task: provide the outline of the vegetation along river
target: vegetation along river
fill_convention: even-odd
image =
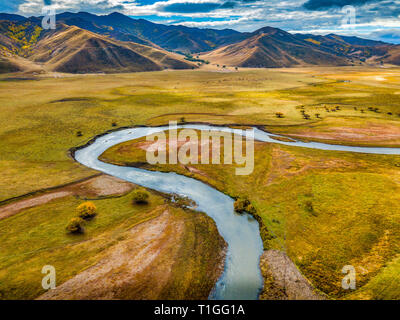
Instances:
[[[80,149],[75,152],[75,160],[88,167],[139,185],[166,193],[175,193],[190,198],[197,203],[197,210],[205,212],[215,221],[219,232],[228,245],[224,271],[217,283],[209,298],[221,300],[230,299],[257,299],[263,285],[263,281],[259,267],[259,260],[263,250],[262,241],[259,232],[258,222],[251,216],[247,214],[240,215],[235,213],[233,207],[233,199],[208,185],[195,179],[173,173],[166,173],[149,171],[137,168],[118,166],[101,162],[98,158],[105,150],[117,144],[169,129],[166,125],[165,127],[143,127],[119,130],[97,138],[94,142]],[[382,148],[358,147],[309,142],[296,141],[292,142],[276,140],[270,137],[282,137],[254,128],[255,139],[261,141],[316,149],[367,153],[382,154],[400,154],[400,148]],[[177,126],[183,128],[229,132],[239,134],[245,133],[241,130],[216,126],[188,124]]]

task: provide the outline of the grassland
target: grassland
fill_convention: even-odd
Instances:
[[[400,146],[399,129],[400,79],[398,69],[316,68],[277,70],[247,70],[238,72],[174,71],[114,75],[71,76],[59,74],[34,76],[28,75],[2,75],[0,79],[0,201],[92,176],[95,172],[76,163],[69,154],[68,149],[84,144],[98,134],[125,126],[166,124],[169,120],[207,122],[218,124],[257,124],[269,130],[307,139],[361,145]],[[285,249],[304,274],[321,290],[335,297],[356,297],[338,290],[339,268],[350,262],[364,267],[369,256],[375,261],[361,281],[360,297],[375,298],[399,297],[396,284],[384,290],[385,283],[398,274],[398,220],[399,158],[395,156],[378,156],[306,150],[268,144],[257,145],[255,174],[238,180],[232,168],[222,166],[198,167],[205,175],[188,172],[185,168],[156,168],[162,170],[173,170],[196,177],[233,196],[249,194],[272,237],[264,235],[266,247]],[[154,197],[150,210],[133,211],[128,195],[120,198],[96,200],[103,214],[88,227],[86,235],[71,238],[65,235],[64,228],[79,200],[71,196],[29,209],[0,222],[1,235],[0,288],[3,298],[19,297],[30,298],[40,293],[40,267],[45,262],[63,268],[58,281],[65,281],[102,258],[102,249],[113,246],[113,230],[132,226],[158,214],[161,198]],[[191,221],[187,230],[197,229],[197,222]],[[128,156],[130,161],[143,156],[133,153]],[[304,119],[301,109],[312,116],[310,120]],[[340,111],[325,111],[338,106]],[[276,112],[282,112],[283,118],[277,118]],[[189,231],[188,244],[193,240]],[[380,108],[369,112],[368,107]],[[374,250],[381,246],[388,249]]]
[[[146,169],[162,171],[174,171],[203,181],[234,197],[249,198],[257,210],[257,214],[266,228],[262,228],[262,236],[265,248],[284,250],[316,288],[334,298],[348,298],[352,297],[376,299],[391,299],[400,297],[400,287],[394,284],[398,278],[394,270],[399,256],[400,207],[399,200],[400,156],[373,155],[315,150],[257,142],[255,152],[255,170],[251,175],[238,178],[233,167],[229,165],[145,165]],[[144,138],[113,146],[101,156],[101,160],[120,165],[135,163],[146,163],[146,152],[143,148]],[[357,271],[357,285],[360,295],[342,289],[341,284],[342,275],[341,270],[344,265],[354,265]],[[392,283],[391,289],[382,290],[386,282]]]
[[[12,81],[7,75],[0,79],[0,102],[1,110],[0,147],[2,151],[0,157],[0,201],[43,188],[74,181],[94,173],[75,163],[65,150],[84,143],[96,135],[110,129],[123,126],[164,124],[171,120],[200,121],[221,124],[234,123],[267,125],[269,130],[306,136],[311,132],[317,133],[327,128],[354,127],[368,128],[371,123],[385,127],[390,123],[389,129],[398,128],[399,118],[395,107],[400,103],[400,85],[396,70],[368,70],[343,68],[338,70],[328,69],[274,70],[255,70],[228,73],[197,71],[182,71],[100,76],[68,76],[60,78],[37,77],[30,81]],[[349,105],[338,112],[321,113],[321,119],[304,120],[299,108],[306,104],[306,112],[313,114],[312,105],[333,103]],[[366,137],[352,141],[358,144],[398,144],[398,137],[386,136],[367,132]],[[363,106],[376,105],[383,112],[357,112],[351,105]],[[374,80],[371,74],[386,76],[387,82]],[[277,118],[275,112],[282,112],[285,118]],[[337,81],[337,79],[350,79],[351,83]],[[371,142],[367,135],[379,136]],[[334,136],[330,139],[335,141],[343,138]],[[351,144],[352,139],[346,139],[346,143]],[[78,131],[82,131],[82,136],[77,136]],[[369,96],[360,96],[360,92]]]
[[[141,292],[131,292],[152,283],[158,283],[164,276],[166,283],[160,292],[152,292],[151,288],[145,292],[150,299],[163,298],[173,299],[182,297],[203,299],[207,297],[214,284],[221,259],[219,255],[224,245],[212,220],[203,214],[184,210],[170,205],[159,194],[151,194],[148,205],[132,205],[132,192],[118,197],[101,198],[92,200],[96,205],[98,213],[97,217],[84,225],[85,233],[80,235],[71,235],[66,232],[65,228],[71,218],[76,217],[76,208],[83,200],[70,196],[28,209],[23,210],[18,214],[6,219],[0,220],[0,239],[1,243],[0,262],[0,299],[33,299],[44,293],[41,283],[43,276],[41,270],[44,265],[51,265],[56,268],[57,286],[101,262],[117,245],[131,237],[132,230],[147,221],[153,221],[167,210],[169,214],[169,224],[181,223],[182,238],[163,238],[160,245],[173,245],[179,252],[175,261],[174,256],[162,255],[156,258],[155,263],[150,265],[152,272],[147,271],[147,278],[140,279],[120,293],[117,298],[141,298]],[[171,270],[164,273],[163,277],[156,277],[157,264],[162,262],[171,266]],[[113,270],[123,278],[125,273],[121,270]],[[88,289],[83,285],[79,289],[81,293]],[[216,249],[211,251],[210,246]],[[100,291],[99,287],[95,290]]]

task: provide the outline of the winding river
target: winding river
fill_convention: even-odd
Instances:
[[[173,173],[154,172],[136,168],[118,166],[101,162],[98,158],[105,150],[117,144],[169,129],[168,125],[163,127],[143,127],[119,130],[97,138],[93,143],[75,152],[75,160],[88,167],[142,186],[167,193],[174,193],[189,197],[197,203],[197,210],[204,212],[214,220],[220,234],[225,240],[228,245],[224,271],[217,283],[209,298],[220,300],[235,300],[239,299],[248,300],[257,299],[262,288],[263,281],[259,267],[259,259],[263,251],[263,247],[259,232],[258,222],[251,216],[246,214],[242,215],[234,213],[233,204],[233,199],[208,185],[195,179]],[[344,146],[312,142],[308,143],[299,141],[289,142],[276,140],[270,137],[283,137],[254,128],[255,139],[261,141],[308,148],[378,154],[400,154],[400,148],[377,148]],[[224,127],[205,125],[186,124],[177,126],[183,128],[229,132],[237,134],[243,134],[241,130]]]

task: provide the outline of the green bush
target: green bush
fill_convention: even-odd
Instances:
[[[77,207],[78,216],[83,219],[90,219],[94,217],[97,213],[97,209],[93,202],[85,202]]]
[[[146,204],[148,203],[149,193],[145,191],[141,190],[136,190],[134,193],[133,198],[133,202],[136,204]]]
[[[72,218],[68,224],[66,228],[66,229],[69,233],[76,234],[84,233],[83,224],[84,224],[84,220],[80,218]]]
[[[255,208],[247,198],[239,198],[235,201],[234,206],[234,210],[239,213],[248,212],[246,213],[254,214],[256,213],[256,209]]]

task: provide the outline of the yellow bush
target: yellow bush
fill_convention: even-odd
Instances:
[[[70,233],[75,233],[75,234],[84,232],[83,226],[84,222],[84,220],[80,218],[72,218],[66,228],[66,230]]]
[[[77,207],[78,216],[81,218],[86,219],[93,218],[97,213],[97,209],[93,202],[85,202]]]

